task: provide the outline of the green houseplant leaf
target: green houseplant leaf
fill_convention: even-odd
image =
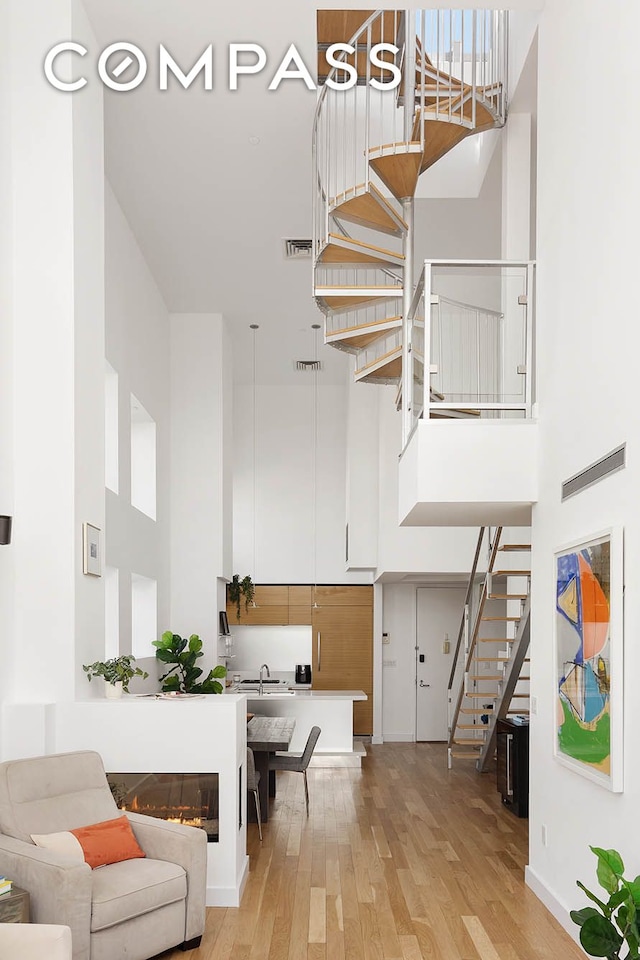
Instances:
[[[108,683],[114,685],[121,681],[124,692],[129,692],[129,684],[131,679],[137,675],[144,679],[148,678],[148,673],[140,668],[132,666],[136,658],[131,655],[125,655],[109,659],[105,661],[97,661],[89,665],[82,665],[89,681],[94,677],[101,677]]]
[[[250,575],[246,575],[241,579],[238,574],[234,574],[231,581],[228,585],[228,599],[233,603],[236,608],[237,619],[239,622],[241,615],[241,607],[244,602],[244,609],[247,610],[255,595],[255,586]]]
[[[576,884],[597,907],[588,906],[570,913],[571,918],[580,928],[580,942],[588,954],[595,957],[604,957],[610,960],[640,960],[640,933],[637,908],[640,897],[640,876],[631,882],[624,877],[624,863],[618,851],[591,846],[590,848],[597,858],[597,875],[599,883],[610,895],[606,904],[594,894],[579,880]],[[620,951],[625,945],[628,951],[623,955]]]
[[[219,665],[212,669],[203,680],[203,671],[197,664],[197,660],[203,656],[201,638],[195,634],[186,639],[170,631],[165,631],[160,639],[153,642],[156,649],[156,659],[170,668],[160,677],[161,689],[166,692],[219,694],[223,692],[223,686],[216,679],[226,677],[226,667]]]
[[[592,956],[599,957],[617,957],[619,949],[623,943],[623,939],[611,922],[601,915],[589,917],[582,926],[580,934],[580,941],[585,950]]]

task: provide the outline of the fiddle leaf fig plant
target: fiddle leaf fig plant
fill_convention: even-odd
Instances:
[[[223,685],[218,681],[226,676],[226,667],[219,665],[212,669],[206,677],[202,680],[203,670],[196,665],[196,661],[203,656],[202,649],[202,641],[198,635],[192,635],[187,639],[170,631],[165,631],[160,640],[153,641],[156,651],[156,659],[170,667],[160,679],[162,692],[218,694],[223,693]]]
[[[253,601],[255,594],[255,586],[250,575],[246,575],[241,579],[238,574],[234,574],[231,582],[228,586],[228,595],[230,600],[236,607],[237,615],[237,619],[240,620],[241,614],[241,607],[244,602],[245,611]]]
[[[588,906],[570,913],[571,918],[580,928],[580,942],[587,953],[591,956],[608,958],[608,960],[640,960],[640,932],[638,912],[640,908],[640,875],[631,881],[624,877],[624,862],[616,850],[589,846],[597,858],[597,877],[600,885],[608,895],[608,899],[602,899],[592,892],[579,880],[577,884],[595,906]],[[626,946],[626,952],[621,952]]]
[[[83,669],[87,674],[87,678],[90,682],[93,677],[102,677],[108,683],[114,685],[118,682],[122,682],[124,692],[129,692],[129,682],[135,676],[139,676],[145,679],[150,675],[138,667],[133,667],[132,664],[136,658],[130,654],[119,657],[93,663],[89,665],[83,665]]]

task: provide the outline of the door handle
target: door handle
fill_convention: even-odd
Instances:
[[[423,682],[425,681],[420,680],[420,687],[429,687],[432,685],[425,683]]]
[[[321,634],[319,630],[317,633],[317,667],[319,673],[321,669]]]

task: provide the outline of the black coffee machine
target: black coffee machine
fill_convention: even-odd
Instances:
[[[295,684],[311,684],[311,664],[296,664],[295,671]]]

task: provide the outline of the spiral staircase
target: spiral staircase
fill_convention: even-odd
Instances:
[[[505,91],[507,18],[503,11],[387,11],[319,11],[318,16],[318,77],[322,86],[314,123],[314,186],[315,190],[313,295],[325,318],[325,343],[355,356],[355,381],[383,384],[402,384],[403,337],[409,337],[409,312],[414,291],[413,236],[413,204],[419,177],[465,138],[504,124],[506,113]],[[329,68],[325,54],[331,43],[347,43],[352,51],[332,55],[341,65]],[[391,79],[390,65],[399,68],[401,79],[395,89],[378,89]],[[358,80],[351,88],[334,89],[350,75]],[[473,415],[472,411],[453,410],[447,416]],[[376,50],[378,44],[393,45],[397,50]]]

